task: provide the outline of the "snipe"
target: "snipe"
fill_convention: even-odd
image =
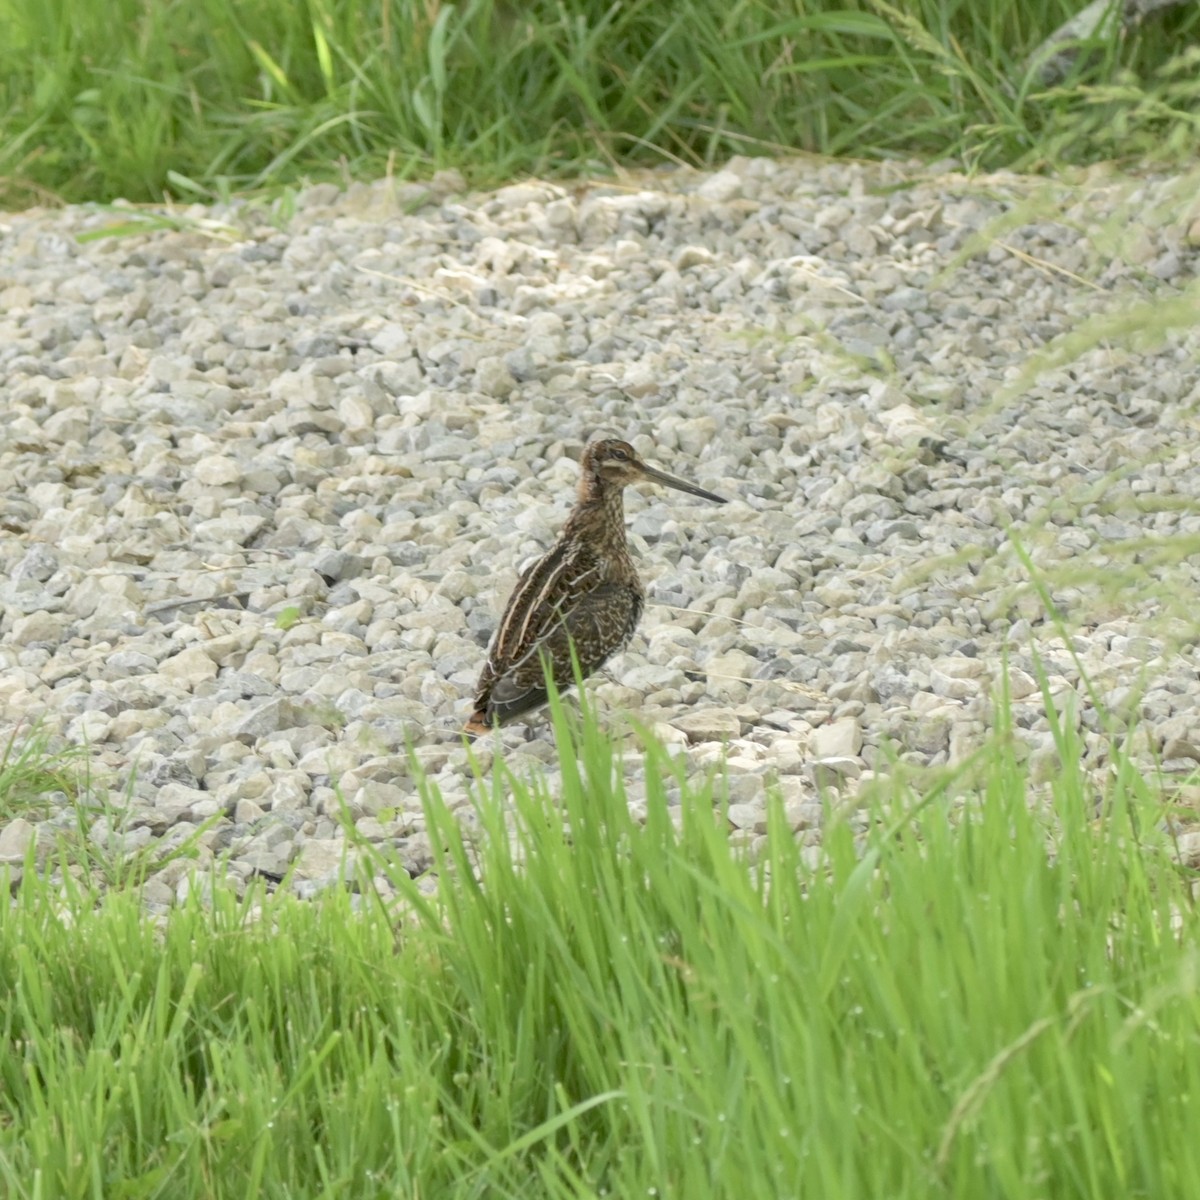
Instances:
[[[610,439],[590,443],[583,452],[577,502],[553,548],[521,575],[493,638],[475,693],[475,710],[464,731],[475,736],[527,713],[547,702],[544,660],[559,690],[573,684],[572,647],[582,676],[590,675],[626,646],[643,612],[645,595],[627,545],[624,521],[623,487],[639,481],[652,481],[721,504],[725,499],[647,464],[627,442]]]

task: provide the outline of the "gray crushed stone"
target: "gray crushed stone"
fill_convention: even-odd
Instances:
[[[42,861],[72,828],[108,857],[189,848],[150,874],[145,902],[161,910],[215,879],[285,874],[301,896],[378,867],[374,846],[421,875],[432,857],[411,759],[468,820],[469,754],[458,736],[489,633],[521,566],[548,546],[571,504],[579,448],[597,432],[627,437],[649,458],[733,500],[719,511],[675,493],[628,491],[628,527],[652,596],[639,636],[594,690],[606,721],[628,710],[652,727],[697,779],[718,766],[727,782],[731,836],[751,847],[764,835],[768,794],[777,795],[799,837],[819,841],[826,786],[852,798],[898,761],[929,768],[964,763],[987,736],[1006,665],[1015,736],[1040,780],[1060,766],[1049,696],[1095,771],[1105,770],[1112,720],[1137,723],[1129,747],[1147,767],[1186,777],[1200,759],[1196,623],[1200,490],[1197,176],[1090,173],[1052,181],[1007,174],[971,178],[940,167],[739,159],[717,172],[666,171],[567,186],[534,181],[472,194],[450,173],[430,183],[309,187],[289,204],[183,208],[142,234],[100,237],[126,217],[84,207],[0,215],[0,725],[86,744],[108,803],[83,817],[66,804],[20,814],[0,828],[0,862],[19,871],[31,844]],[[515,728],[499,744],[515,771],[554,772],[547,732]],[[643,766],[633,749],[623,764],[631,806],[644,812]]]

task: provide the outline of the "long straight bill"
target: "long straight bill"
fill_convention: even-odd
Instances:
[[[703,489],[694,484],[649,465],[642,464],[642,473],[645,478],[672,488],[721,504],[727,503],[726,499]]]

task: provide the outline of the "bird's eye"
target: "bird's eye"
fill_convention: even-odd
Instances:
[[[629,457],[628,453],[624,449],[618,448],[613,448],[610,453],[610,457],[618,461],[628,461]]]

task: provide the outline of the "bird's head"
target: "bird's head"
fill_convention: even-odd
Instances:
[[[670,474],[646,463],[629,443],[616,439],[605,439],[590,443],[585,449],[581,465],[584,487],[588,487],[594,479],[596,485],[619,488],[641,481],[655,482],[717,503],[726,503],[725,499],[705,490],[690,482]]]

